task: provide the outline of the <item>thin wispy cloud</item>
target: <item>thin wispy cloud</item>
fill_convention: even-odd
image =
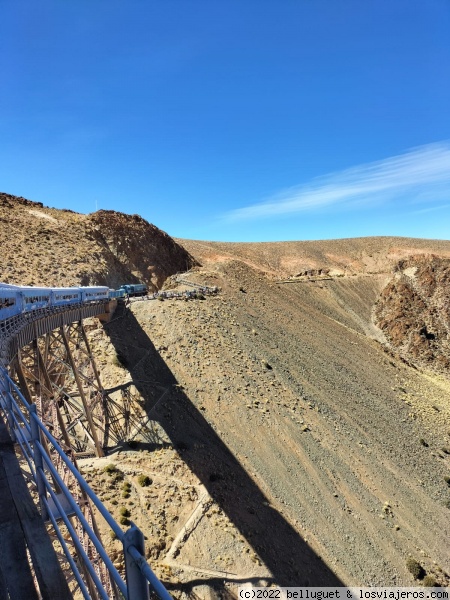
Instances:
[[[419,214],[431,212],[445,209],[450,208],[450,203],[446,203],[448,204],[434,206],[413,211],[414,214]]]
[[[427,203],[432,203],[433,197],[441,199],[447,193],[450,200],[450,142],[442,142],[415,148],[403,154],[371,163],[360,165],[349,169],[312,180],[309,184],[292,187],[265,201],[228,212],[223,217],[229,221],[240,221],[303,213],[328,207],[341,208],[355,208],[388,202],[392,204],[401,202],[403,206],[421,203],[427,198]]]

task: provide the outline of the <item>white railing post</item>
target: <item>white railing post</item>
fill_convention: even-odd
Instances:
[[[40,448],[40,442],[41,438],[40,429],[36,421],[37,415],[37,411],[35,403],[29,406],[30,417],[31,437],[31,441],[33,445],[33,453],[35,473],[41,511],[41,516],[44,521],[47,521],[49,517],[47,507],[47,492],[45,483],[43,479],[43,460]]]
[[[123,547],[126,571],[126,582],[128,594],[128,600],[149,600],[149,584],[140,567],[139,562],[132,557],[128,550],[130,546],[134,546],[141,556],[144,561],[145,552],[144,541],[144,535],[132,522],[132,526],[124,533],[123,542]]]

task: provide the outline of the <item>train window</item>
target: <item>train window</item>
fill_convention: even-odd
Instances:
[[[16,299],[14,298],[0,298],[0,308],[4,308],[9,307],[15,305],[16,301]]]
[[[34,304],[38,302],[48,302],[49,300],[49,296],[26,296],[24,297],[26,305],[27,304]]]
[[[58,294],[55,296],[56,300],[69,300],[73,298],[77,298],[78,296],[78,294],[74,293],[76,294]]]

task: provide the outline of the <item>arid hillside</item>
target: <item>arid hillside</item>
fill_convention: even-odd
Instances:
[[[137,215],[128,215],[104,210],[88,215],[48,208],[23,198],[0,193],[0,228],[2,235],[2,251],[0,259],[0,278],[3,282],[24,285],[107,285],[114,288],[125,282],[146,282],[151,289],[158,289],[166,278],[174,273],[188,269],[195,264],[194,259],[169,236]]]
[[[87,217],[41,207],[5,197],[1,223],[7,239],[15,229],[14,219],[23,224],[1,267],[0,279],[23,283],[43,283],[50,272],[54,283],[80,282],[80,272],[91,283],[118,282],[132,275],[141,280],[147,266],[152,266],[152,282],[167,289],[183,289],[187,282],[220,287],[219,295],[189,300],[135,300],[129,308],[119,307],[109,325],[89,324],[90,341],[107,390],[131,385],[142,406],[141,426],[106,458],[80,461],[86,476],[117,519],[126,514],[144,530],[151,565],[176,597],[217,598],[235,594],[237,584],[266,582],[289,586],[450,584],[450,382],[448,370],[448,294],[450,242],[399,238],[383,238],[266,244],[228,244],[171,239],[158,230],[164,249],[159,247],[153,228],[138,218],[103,211]],[[41,247],[42,235],[49,237],[53,255],[40,254],[30,269],[27,265]],[[104,531],[104,537],[121,569],[119,544]],[[183,284],[169,275],[183,271]],[[84,248],[78,264],[77,246]],[[420,564],[413,575],[412,560]]]
[[[450,381],[440,356],[446,352],[445,330],[433,328],[436,360],[430,359],[426,371],[411,352],[398,353],[386,327],[378,327],[385,291],[400,277],[415,275],[411,260],[446,273],[450,242],[382,238],[345,241],[347,265],[363,253],[378,253],[378,272],[339,272],[332,260],[312,262],[308,253],[290,255],[303,244],[275,245],[275,260],[303,266],[291,272],[265,269],[269,244],[263,245],[260,257],[254,243],[250,262],[246,244],[217,253],[217,244],[181,241],[202,265],[183,277],[200,284],[217,285],[222,290],[219,296],[195,301],[135,302],[106,327],[110,341],[138,387],[155,428],[134,452],[121,453],[119,461],[136,460],[160,487],[164,479],[163,456],[167,453],[178,501],[174,504],[167,498],[159,505],[157,488],[153,488],[152,516],[168,534],[146,533],[154,543],[153,564],[174,592],[195,590],[200,596],[234,587],[238,581],[273,581],[287,585],[409,585],[433,582],[449,585],[450,550],[448,545],[450,493]],[[431,296],[422,291],[423,306],[414,313],[418,323],[439,308],[440,288],[447,278],[439,274]],[[341,242],[316,242],[322,257]],[[422,565],[415,580],[408,566],[413,559]],[[149,515],[147,508],[138,514],[143,528]],[[180,289],[173,278],[164,287]],[[158,448],[158,453],[142,454],[147,448]]]
[[[137,302],[107,329],[134,380],[153,382],[139,387],[150,414],[164,433],[159,445],[173,448],[197,479],[208,502],[196,511],[196,528],[189,528],[188,518],[179,526],[188,527],[176,544],[177,561],[170,562],[175,578],[187,587],[194,573],[200,580],[212,575],[232,581],[271,580],[288,585],[335,585],[338,580],[349,585],[413,585],[414,579],[407,567],[408,559],[418,560],[429,577],[447,586],[450,551],[448,544],[450,491],[446,479],[450,474],[449,448],[450,386],[447,377],[409,367],[381,342],[383,337],[372,321],[372,309],[388,278],[365,275],[281,284],[266,279],[261,272],[235,258],[190,273],[191,280],[221,286],[220,296],[196,302]],[[223,516],[220,529],[211,518],[213,507]],[[245,547],[254,557],[254,564],[248,563]],[[156,558],[164,564],[164,550]]]
[[[442,257],[450,258],[450,242],[446,241],[391,237],[373,237],[318,241],[278,242],[256,243],[237,243],[209,242],[189,240],[176,240],[200,260],[202,264],[215,263],[237,259],[273,278],[285,278],[304,274],[308,272],[327,271],[333,276],[340,275],[369,274],[390,273],[398,261],[405,257],[433,252]]]
[[[450,365],[450,260],[433,255],[418,255],[399,261],[396,267],[394,276],[381,293],[375,312],[378,325],[385,334],[393,348],[408,360],[425,367],[448,373]]]

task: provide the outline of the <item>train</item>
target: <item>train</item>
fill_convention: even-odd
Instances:
[[[148,287],[144,284],[122,284],[118,291],[123,291],[125,295],[130,296],[144,296],[148,294]]]
[[[113,290],[105,286],[95,286],[59,288],[51,288],[22,286],[0,283],[0,321],[39,309],[58,307],[76,304],[83,304],[114,299],[123,300],[128,296],[147,294],[147,288],[144,284],[122,285],[120,289]]]

